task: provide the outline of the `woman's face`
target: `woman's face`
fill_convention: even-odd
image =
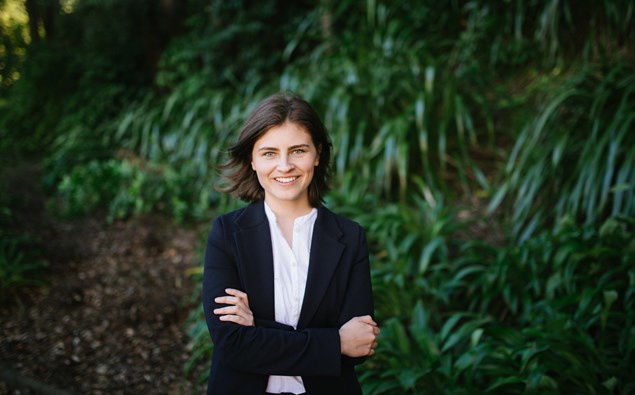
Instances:
[[[271,128],[255,142],[252,152],[252,168],[256,173],[260,184],[265,192],[265,199],[270,206],[280,207],[285,204],[304,205],[309,205],[308,188],[313,178],[315,168],[319,162],[319,153],[313,142],[311,135],[301,126],[291,122],[285,122],[284,124]]]

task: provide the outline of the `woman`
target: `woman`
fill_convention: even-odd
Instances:
[[[373,306],[367,245],[362,228],[356,223],[333,213],[321,205],[327,188],[331,147],[325,128],[316,113],[307,102],[292,94],[276,94],[266,99],[256,107],[243,126],[238,141],[229,151],[230,159],[222,168],[228,171],[229,186],[223,190],[252,203],[246,207],[221,216],[214,221],[206,247],[203,289],[203,302],[207,323],[214,346],[207,394],[362,394],[353,367],[375,352],[379,328],[372,318]]]

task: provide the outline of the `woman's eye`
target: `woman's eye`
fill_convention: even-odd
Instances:
[[[265,157],[272,157],[276,154],[273,152],[264,152],[263,155]]]
[[[293,154],[298,155],[303,154],[305,151],[302,149],[297,149],[292,151]]]

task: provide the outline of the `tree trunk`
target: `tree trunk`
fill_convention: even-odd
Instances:
[[[140,26],[144,49],[146,65],[149,71],[154,75],[157,71],[160,58],[163,51],[171,39],[184,32],[183,22],[187,15],[187,0],[161,0],[152,7],[150,13],[146,15],[142,15],[140,21]]]
[[[37,0],[26,0],[25,3],[28,16],[29,20],[29,31],[32,44],[40,41],[39,29],[40,13],[39,5]]]
[[[59,6],[58,0],[44,0],[44,3],[42,19],[43,24],[46,38],[52,38],[54,33],[54,23],[57,13]]]

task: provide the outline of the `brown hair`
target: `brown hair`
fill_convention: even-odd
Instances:
[[[230,158],[227,162],[218,167],[222,170],[229,170],[225,177],[230,183],[226,188],[218,188],[219,191],[229,193],[245,201],[253,202],[264,198],[264,191],[258,180],[257,176],[251,167],[252,153],[255,142],[269,130],[274,127],[282,125],[287,121],[303,127],[310,135],[319,155],[319,164],[315,169],[313,177],[308,189],[309,202],[314,208],[322,205],[324,196],[329,188],[327,180],[330,174],[331,142],[326,130],[318,115],[309,103],[293,93],[281,92],[268,97],[261,102],[252,112],[243,125],[237,142],[228,151]]]

